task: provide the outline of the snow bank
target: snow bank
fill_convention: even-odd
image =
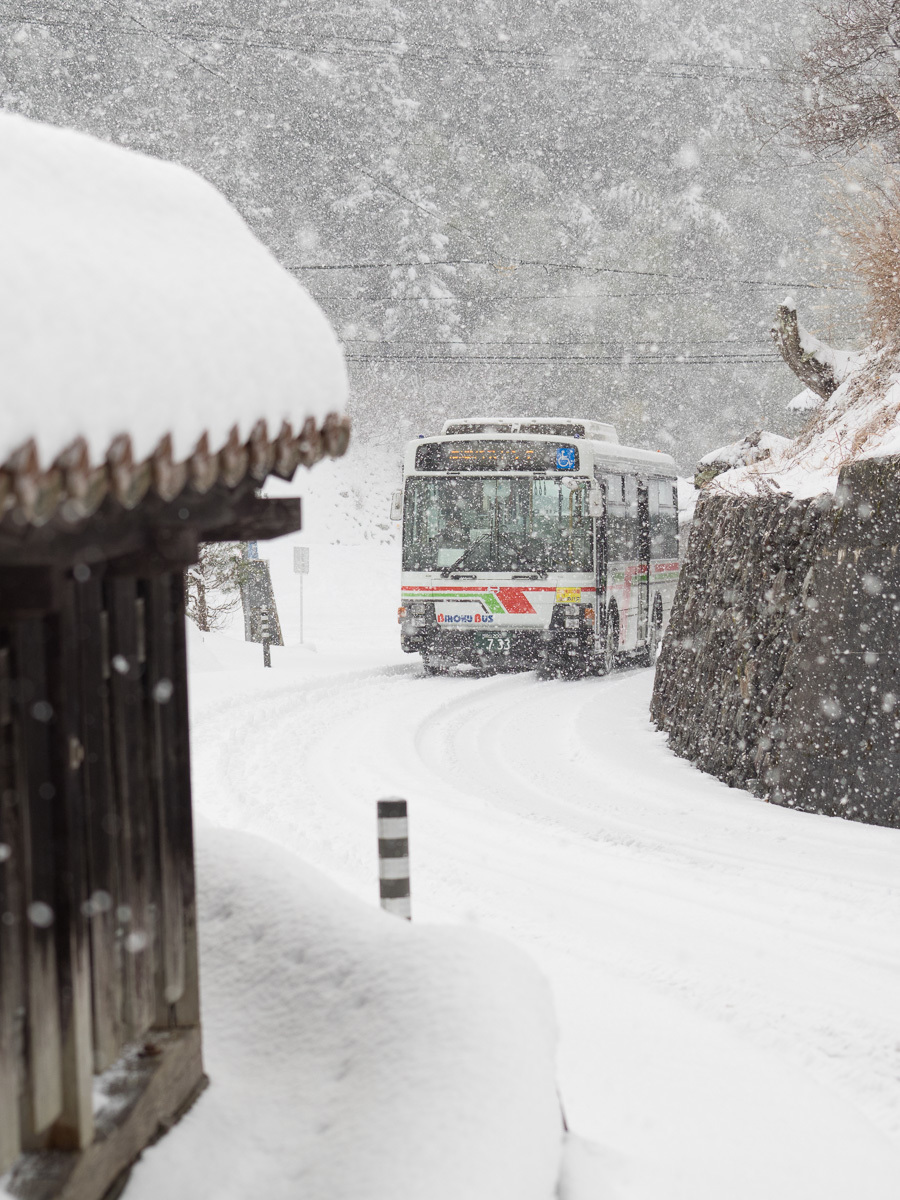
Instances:
[[[285,419],[296,428],[309,416],[318,421],[345,406],[346,380],[341,351],[326,319],[309,296],[258,241],[233,208],[211,185],[186,169],[110,145],[85,135],[0,113],[0,226],[4,234],[0,288],[0,346],[6,402],[0,423],[0,461],[33,436],[45,465],[80,434],[88,440],[92,461],[101,461],[114,437],[129,431],[137,458],[146,457],[165,433],[172,433],[176,458],[186,458],[203,432],[209,431],[211,450],[219,450],[236,423],[242,442],[262,417],[274,436]]]
[[[700,459],[700,466],[711,465],[726,468],[750,464],[783,452],[790,444],[790,439],[764,430],[758,430],[733,443],[710,452]]]
[[[138,1164],[128,1189],[129,1200],[265,1197],[271,1200],[551,1200],[559,1172],[562,1135],[554,1078],[555,1028],[548,986],[524,954],[498,939],[471,928],[425,927],[396,919],[347,895],[292,854],[263,839],[202,825],[197,833],[205,1056],[212,1085],[185,1119]],[[372,893],[377,892],[373,810]]]
[[[733,495],[748,495],[781,492],[804,498],[835,492],[842,467],[857,460],[900,454],[900,359],[884,352],[857,355],[860,364],[829,397],[817,405],[806,427],[796,439],[762,461],[727,471],[719,475],[708,485],[711,490]]]
[[[809,411],[820,408],[822,404],[822,397],[807,387],[800,393],[788,402],[787,407],[790,411],[800,412]]]
[[[679,526],[688,525],[693,519],[696,506],[701,491],[695,486],[693,479],[685,477],[677,477],[677,486]]]

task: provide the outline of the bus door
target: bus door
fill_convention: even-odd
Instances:
[[[600,496],[599,513],[593,520],[594,531],[595,597],[594,611],[595,615],[594,626],[595,636],[598,642],[605,641],[607,597],[608,557],[607,538],[607,485],[599,470],[595,470],[595,478],[591,489],[593,494]]]
[[[637,573],[635,581],[637,588],[637,645],[646,644],[649,634],[650,574],[651,538],[648,483],[642,479],[637,481],[637,516],[638,520],[637,539]]]

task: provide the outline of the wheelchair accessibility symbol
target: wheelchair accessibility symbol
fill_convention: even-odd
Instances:
[[[569,447],[558,447],[556,454],[556,467],[560,470],[570,470],[575,468],[576,464],[576,452],[575,448]]]

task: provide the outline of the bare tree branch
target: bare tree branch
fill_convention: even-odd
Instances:
[[[792,306],[784,304],[779,306],[775,325],[770,329],[773,339],[785,362],[804,385],[823,399],[827,399],[837,387],[832,366],[818,357],[816,351],[805,351],[801,343],[801,334],[796,311]]]

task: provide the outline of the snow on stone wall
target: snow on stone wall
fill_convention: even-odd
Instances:
[[[0,429],[0,463],[30,438],[35,438],[43,467],[79,435],[87,439],[93,463],[102,461],[113,438],[129,432],[137,459],[148,456],[164,434],[172,434],[176,460],[188,456],[205,430],[215,453],[236,424],[242,442],[262,417],[274,437],[285,419],[297,430],[309,416],[319,424],[328,413],[343,411],[347,389],[342,355],[330,325],[311,298],[257,240],[231,205],[209,184],[189,170],[113,146],[82,134],[0,113],[0,224],[4,237],[0,281],[0,353],[5,401]]]

